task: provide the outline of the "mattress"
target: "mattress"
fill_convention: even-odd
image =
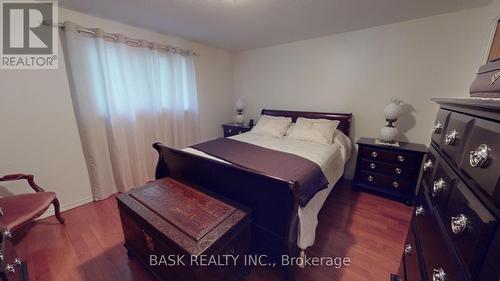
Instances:
[[[249,132],[230,137],[236,140],[260,146],[267,148],[298,155],[316,163],[322,170],[329,182],[328,188],[320,191],[303,207],[299,207],[298,212],[299,222],[299,226],[297,242],[299,248],[303,250],[313,245],[315,240],[316,228],[318,224],[318,214],[332,189],[336,183],[344,173],[345,164],[351,156],[352,144],[349,138],[338,130],[335,132],[333,144],[327,145],[305,141],[296,140],[285,137],[279,138]],[[183,151],[219,161],[227,163],[227,162],[192,148],[185,148]]]

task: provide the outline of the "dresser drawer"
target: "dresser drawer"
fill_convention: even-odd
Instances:
[[[442,141],[440,146],[443,152],[453,161],[456,166],[459,166],[463,156],[464,152],[465,145],[474,121],[474,118],[470,116],[458,113],[452,113]]]
[[[477,274],[488,247],[489,242],[494,232],[497,222],[493,216],[467,187],[464,183],[458,182],[456,186],[452,191],[445,214],[442,218],[450,237],[459,253],[460,258],[467,267],[469,273],[474,281]]]
[[[426,185],[429,189],[431,187],[433,182],[434,176],[438,162],[438,155],[436,151],[431,146],[431,148],[427,154],[426,159],[423,165],[422,170],[423,170],[422,175],[422,180]]]
[[[441,230],[434,214],[432,207],[428,205],[428,202],[425,195],[422,192],[417,199],[417,205],[415,217],[416,228],[419,238],[421,252],[424,259],[424,267],[427,280],[439,280],[441,279],[433,279],[434,275],[437,277],[441,274],[445,274],[446,278],[441,280],[451,281],[467,280],[461,270],[459,262],[454,255],[449,249],[444,234]],[[419,210],[420,207],[422,211]]]
[[[398,165],[381,162],[362,159],[360,164],[362,169],[384,174],[390,176],[401,178],[409,178],[415,175],[417,171],[413,168],[409,167],[405,167]]]
[[[438,162],[432,183],[428,186],[429,190],[429,195],[432,201],[437,208],[442,214],[446,209],[447,204],[449,198],[452,191],[455,187],[457,179],[453,171],[448,167],[447,167],[445,162],[439,159]]]
[[[416,238],[415,237],[413,222],[410,226],[404,246],[403,253],[403,258],[405,266],[405,279],[402,280],[411,281],[421,281],[422,279],[420,268],[419,257],[419,251]]]
[[[495,205],[500,207],[500,123],[493,122],[481,119],[477,119],[471,131],[470,138],[465,148],[465,152],[460,166],[465,175],[472,179],[489,197],[496,201]]]
[[[370,160],[376,160],[395,164],[406,167],[415,168],[419,168],[418,164],[420,160],[417,155],[411,153],[405,152],[399,151],[401,152],[391,150],[391,151],[373,147],[368,147],[362,146],[361,156],[365,159]]]
[[[434,126],[433,125],[432,136],[431,138],[433,142],[439,146],[441,143],[448,123],[450,115],[450,112],[446,110],[442,109],[440,109],[437,115]]]
[[[395,191],[399,193],[407,193],[411,192],[411,185],[409,181],[400,179],[398,178],[385,175],[372,172],[371,171],[361,170],[360,173],[360,181],[369,184],[381,187]]]

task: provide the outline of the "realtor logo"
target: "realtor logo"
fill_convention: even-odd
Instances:
[[[2,20],[1,35],[0,69],[54,69],[58,67],[58,33],[57,26],[58,24],[57,1],[30,1],[8,0],[0,0]]]

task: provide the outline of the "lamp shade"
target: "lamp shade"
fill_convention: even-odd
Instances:
[[[402,101],[397,99],[392,99],[389,104],[386,105],[384,109],[384,113],[386,121],[387,120],[397,120],[401,115],[403,111]]]
[[[243,111],[245,107],[245,103],[244,102],[242,99],[238,99],[236,102],[236,109],[239,111]]]

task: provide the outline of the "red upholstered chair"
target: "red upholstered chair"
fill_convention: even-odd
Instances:
[[[34,189],[35,193],[32,193],[16,195],[0,198],[0,210],[3,214],[2,223],[9,231],[14,231],[36,219],[46,211],[51,204],[53,204],[55,209],[55,216],[61,224],[64,224],[64,218],[61,217],[60,212],[60,207],[59,202],[54,192],[46,192],[34,182],[34,176],[27,174],[12,174],[0,177],[0,182],[20,180],[27,180],[28,184]]]

